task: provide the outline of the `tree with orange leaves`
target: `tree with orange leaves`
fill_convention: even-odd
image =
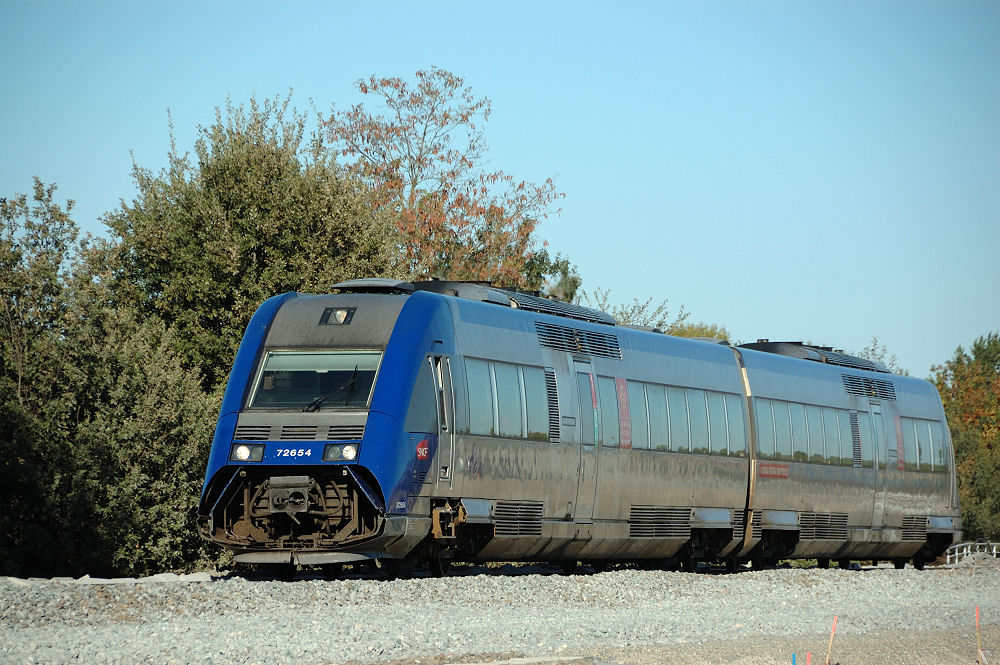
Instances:
[[[400,272],[413,278],[434,276],[451,279],[480,280],[525,288],[541,288],[536,269],[534,279],[526,266],[537,254],[534,232],[538,222],[554,212],[553,206],[560,197],[551,178],[539,185],[519,180],[503,171],[486,169],[487,148],[483,126],[490,116],[490,100],[475,97],[461,77],[437,67],[416,72],[415,86],[399,78],[371,78],[357,81],[358,91],[385,109],[384,114],[372,113],[360,103],[346,110],[331,109],[330,116],[320,119],[327,137],[340,154],[348,159],[348,166],[372,188],[379,204],[396,212],[402,260]]]
[[[959,347],[951,360],[933,368],[933,380],[941,394],[953,439],[965,538],[971,540],[983,538],[993,540],[1000,539],[1000,335],[992,332],[972,342],[971,353]]]

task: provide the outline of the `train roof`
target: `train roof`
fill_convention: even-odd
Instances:
[[[335,284],[331,287],[341,292],[358,293],[382,293],[409,294],[419,291],[428,291],[474,301],[485,302],[518,309],[543,313],[573,319],[614,326],[619,325],[615,318],[601,311],[539,296],[537,292],[531,292],[510,288],[496,287],[487,282],[469,282],[444,280],[404,281],[385,278],[371,278],[346,281]]]

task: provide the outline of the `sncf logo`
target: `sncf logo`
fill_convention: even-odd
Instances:
[[[416,456],[418,460],[424,460],[428,459],[429,455],[429,443],[427,439],[425,439],[420,441],[417,445],[416,450]]]

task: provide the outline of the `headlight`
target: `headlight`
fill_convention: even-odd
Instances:
[[[357,458],[358,448],[358,444],[330,444],[325,447],[323,461],[338,461],[343,460],[352,461]]]
[[[251,444],[234,444],[231,449],[230,461],[243,462],[258,462],[262,460],[264,452],[264,446],[259,444],[255,445]]]

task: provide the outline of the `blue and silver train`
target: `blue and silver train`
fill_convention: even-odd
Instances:
[[[927,381],[889,373],[880,365],[826,348],[764,341],[736,347],[621,326],[603,312],[475,283],[370,279],[338,283],[330,295],[281,294],[262,303],[248,326],[231,370],[212,446],[199,508],[198,527],[203,538],[233,550],[237,563],[317,566],[370,563],[394,572],[422,564],[441,575],[452,561],[526,560],[558,562],[569,570],[582,561],[599,569],[614,561],[692,570],[698,561],[769,565],[786,558],[817,558],[821,565],[870,558],[921,567],[961,538],[961,526],[952,446],[940,397]]]

